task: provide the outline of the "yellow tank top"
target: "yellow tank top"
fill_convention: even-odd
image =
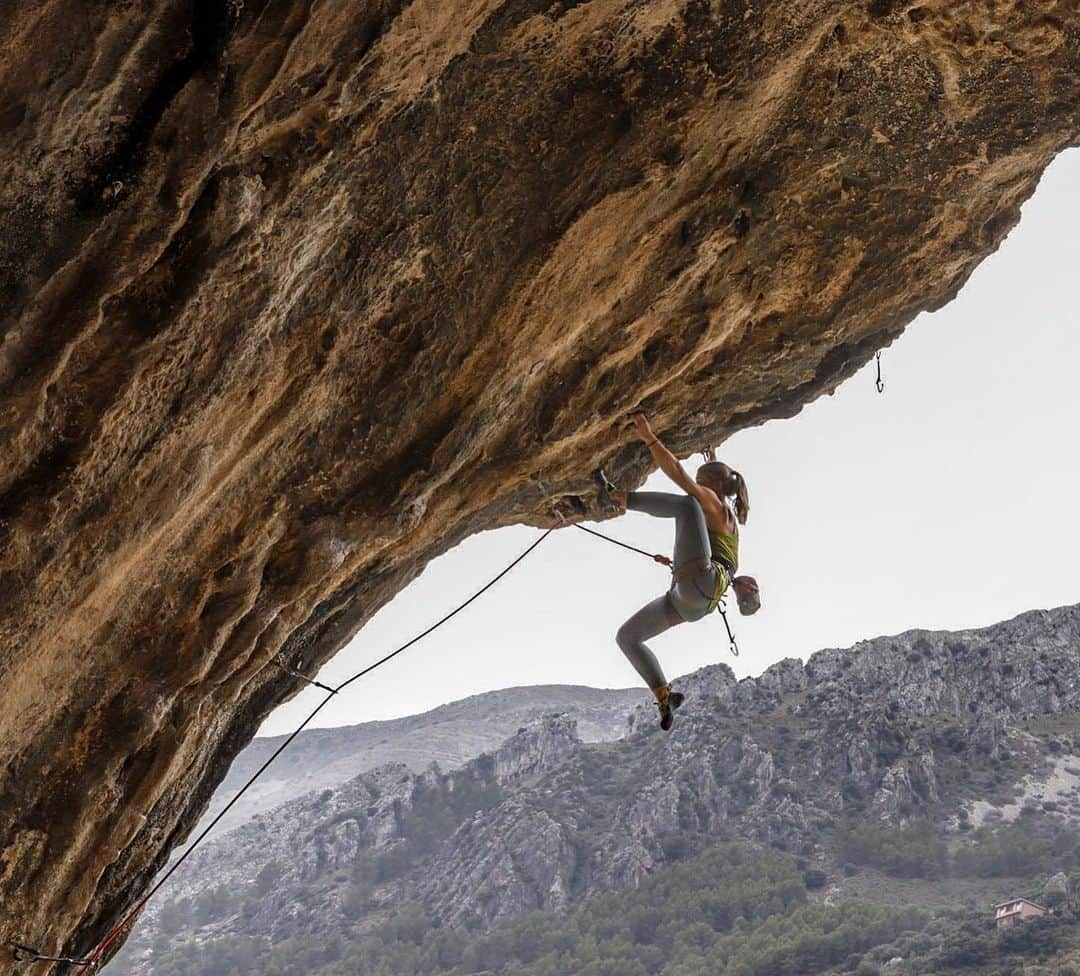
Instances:
[[[731,534],[715,532],[710,529],[708,533],[713,561],[718,561],[725,565],[734,573],[738,567],[738,530]]]
[[[715,586],[707,612],[712,613],[716,608],[727,589],[738,567],[738,526],[731,534],[708,530],[711,552],[711,560],[717,569]]]

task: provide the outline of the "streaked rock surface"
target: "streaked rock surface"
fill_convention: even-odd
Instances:
[[[478,529],[518,522],[547,524],[552,503],[573,515],[591,505],[589,471],[600,461],[626,483],[644,474],[647,456],[620,433],[627,410],[643,406],[682,452],[767,418],[790,414],[849,375],[921,310],[943,305],[1009,230],[1047,163],[1080,133],[1080,13],[1072,0],[806,0],[768,4],[617,0],[374,0],[319,4],[297,0],[154,0],[137,4],[5,3],[0,40],[0,444],[0,798],[0,934],[76,954],[91,948],[185,836],[260,720],[297,685],[268,664],[282,648],[304,669],[326,660],[432,558]]]

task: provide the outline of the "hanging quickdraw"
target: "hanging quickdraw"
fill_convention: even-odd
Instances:
[[[878,393],[881,394],[885,391],[885,386],[881,370],[881,353],[879,350],[876,354],[876,359],[877,373],[875,385]]]
[[[83,968],[89,967],[93,961],[89,958],[78,958],[62,956],[52,956],[45,954],[30,946],[12,940],[7,944],[12,948],[14,960],[18,962],[46,962],[63,963]]]
[[[735,657],[739,657],[739,649],[734,635],[731,629],[726,614],[726,609],[723,597],[717,608],[723,620],[729,639],[730,650]]]
[[[319,688],[332,694],[337,694],[337,690],[308,677],[297,670],[288,665],[281,659],[281,655],[277,655],[269,662],[284,672],[312,686]]]

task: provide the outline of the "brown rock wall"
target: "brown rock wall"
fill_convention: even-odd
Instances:
[[[920,311],[945,304],[1016,221],[1044,166],[1080,133],[1080,16],[1070,0],[730,3],[678,0],[424,0],[345,3],[164,0],[110,4],[46,0],[2,7],[0,53],[0,444],[0,760],[0,934],[74,952],[90,947],[181,838],[259,719],[297,686],[267,663],[283,647],[306,668],[326,659],[433,557],[477,529],[521,521],[544,525],[552,499],[570,513],[589,502],[588,472],[601,460],[626,481],[644,474],[647,457],[619,431],[625,412],[641,405],[682,451],[798,408],[843,380]]]

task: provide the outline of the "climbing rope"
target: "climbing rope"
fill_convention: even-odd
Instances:
[[[674,575],[673,561],[669,558],[659,554],[653,554],[588,528],[578,523],[570,523],[557,508],[552,510],[559,523],[556,528],[572,526],[598,538],[634,552],[647,556],[656,562],[671,568]],[[732,631],[727,618],[723,598],[717,607],[722,617],[729,640],[730,651],[735,657],[739,657],[739,650],[736,639]]]
[[[540,545],[556,528],[548,529],[493,578],[462,603],[419,634],[333,688],[323,685],[317,685],[329,693],[299,726],[280,745],[201,832],[167,871],[104,938],[89,956],[80,959],[48,956],[29,946],[15,942],[10,943],[16,961],[37,961],[63,962],[86,970],[101,963],[107,951],[129,924],[133,923],[148,902],[179,868],[212,830],[274,761],[297,737],[330,701],[338,693],[411,647],[465,609],[510,572]],[[296,676],[312,684],[318,684],[297,673]],[[291,669],[275,660],[278,666],[291,673]]]
[[[510,572],[530,554],[556,529],[571,525],[597,538],[650,558],[667,567],[672,568],[672,559],[660,554],[653,554],[577,523],[569,523],[556,508],[554,513],[559,524],[548,529],[494,577],[467,599],[422,632],[336,686],[330,687],[306,676],[275,657],[271,663],[289,675],[327,692],[324,698],[303,721],[264,762],[196,837],[183,853],[139,901],[106,935],[89,956],[80,958],[48,955],[28,945],[15,941],[9,942],[15,961],[48,962],[64,963],[82,969],[91,969],[102,963],[108,950],[128,927],[132,925],[147,904],[258,779],[338,693],[413,646],[469,606]],[[720,609],[734,655],[738,656],[738,648],[721,604]]]
[[[641,549],[605,535],[597,531],[588,528],[578,523],[567,523],[565,524],[570,525],[598,538],[634,552],[647,556],[656,562],[667,567],[672,567],[672,561],[670,558],[660,554],[653,554]],[[560,513],[557,513],[560,519],[566,520]]]

